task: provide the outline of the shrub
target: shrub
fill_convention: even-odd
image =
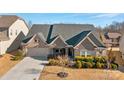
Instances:
[[[101,64],[101,68],[106,69],[107,68],[107,64],[105,63],[99,63]]]
[[[49,59],[49,65],[57,65],[57,64],[56,60],[52,59]]]
[[[82,62],[82,67],[85,68],[92,68],[93,66],[94,65],[90,62]]]
[[[68,65],[69,61],[68,62],[68,58],[64,57],[58,57],[55,59],[49,59],[49,65],[55,65],[64,66]]]
[[[90,56],[90,57],[76,56],[75,59],[76,61],[80,61],[83,62],[81,61],[89,62],[93,62],[94,58],[93,60],[93,57]]]
[[[102,64],[99,62],[98,61],[95,65],[97,69],[98,68],[101,69],[102,68]]]
[[[106,63],[106,58],[104,57],[94,57],[93,59],[93,63],[94,62]]]
[[[118,66],[116,64],[112,63],[111,65],[111,69],[115,69],[114,70],[118,69]]]
[[[76,61],[75,66],[77,68],[82,68],[82,63],[80,61]]]
[[[16,52],[15,56],[13,56],[12,55],[11,60],[15,61],[23,59],[24,55],[23,56],[23,51],[20,50]]]
[[[83,58],[82,60],[86,62],[93,62],[93,58]]]

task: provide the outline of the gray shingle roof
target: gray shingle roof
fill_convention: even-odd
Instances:
[[[66,41],[69,45],[71,45],[75,46],[88,35],[91,31],[82,31],[82,32],[71,38]]]
[[[42,41],[45,41],[45,39],[42,33],[40,32],[38,33],[37,33],[24,39],[24,40],[21,42],[26,43],[33,38],[34,35],[38,36]]]
[[[95,29],[93,25],[87,24],[54,24],[52,34],[51,33],[51,38],[55,37],[57,35],[61,35],[65,40],[69,40],[67,39],[71,38],[76,35],[82,32],[83,31],[90,31],[88,30],[94,31]]]
[[[31,36],[26,38],[21,42],[26,43],[30,40],[31,40],[33,36]]]
[[[29,37],[36,34],[40,32],[44,35],[44,36],[46,40],[49,32],[50,25],[44,24],[34,24],[31,28],[28,35],[26,36]]]
[[[29,39],[31,35],[32,36],[40,32],[44,35],[41,35],[42,38],[44,36],[45,37],[45,41],[48,43],[50,43],[55,39],[56,39],[58,35],[61,35],[66,42],[70,45],[76,46],[80,41],[88,35],[88,33],[92,32],[92,35],[89,36],[92,41],[99,47],[100,45],[100,47],[104,45],[98,40],[100,39],[97,39],[98,34],[95,30],[95,27],[93,25],[87,24],[56,24],[52,25],[40,24],[34,24],[30,30],[28,35]],[[94,37],[94,33],[95,35],[97,37]]]
[[[91,33],[88,37],[99,47],[105,47],[95,36]]]
[[[50,40],[47,40],[48,45],[49,44],[58,37],[58,35],[54,37],[49,39]]]
[[[3,27],[1,28],[5,27],[7,28],[10,27],[18,18],[19,20],[19,17],[14,15],[1,15],[0,18],[0,28]]]

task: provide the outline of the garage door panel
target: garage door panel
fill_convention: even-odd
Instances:
[[[47,48],[29,48],[27,52],[27,56],[36,57],[37,56],[45,58],[47,58],[47,57],[50,52],[51,51]]]

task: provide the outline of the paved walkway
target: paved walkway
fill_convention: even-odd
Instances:
[[[49,61],[45,61],[34,59],[30,57],[25,57],[23,60],[9,71],[2,77],[1,76],[1,80],[29,80],[38,79],[42,70],[43,70],[44,66],[43,64],[48,62]]]

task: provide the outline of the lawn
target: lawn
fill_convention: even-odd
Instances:
[[[13,61],[12,62],[11,57],[15,52],[11,53],[13,54],[6,54],[1,57],[0,58],[0,78],[2,76],[7,72],[14,66],[20,62],[21,61]]]
[[[69,76],[68,74],[68,77],[64,78],[61,78],[57,76],[57,73],[62,71],[62,67],[58,66],[45,66],[43,71],[42,71],[39,79],[42,80],[123,80],[124,78],[124,73],[121,72],[117,70],[111,70],[95,69],[84,69],[68,68],[64,68],[65,71],[68,72]]]

